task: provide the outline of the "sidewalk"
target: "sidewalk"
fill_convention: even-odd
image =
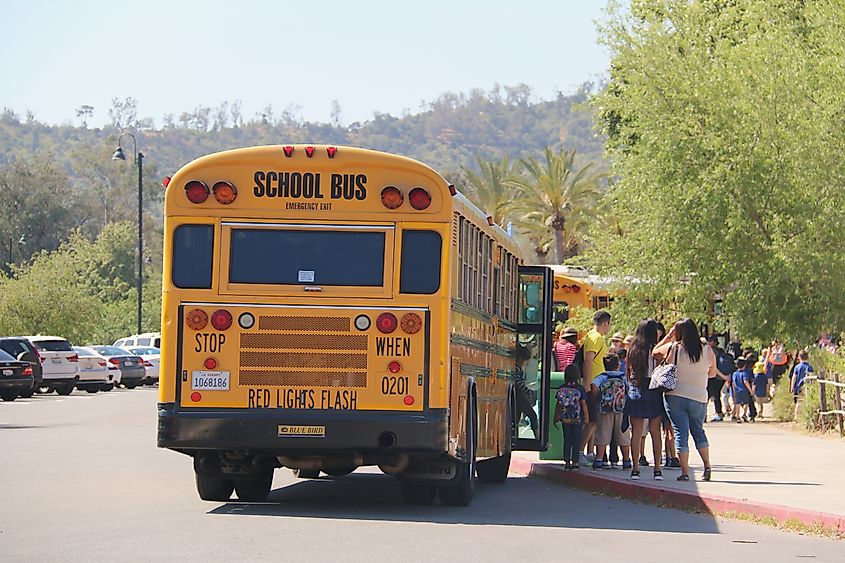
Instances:
[[[570,486],[614,495],[649,503],[719,513],[735,513],[774,518],[780,522],[795,519],[809,526],[820,525],[845,533],[845,441],[807,436],[783,430],[775,422],[737,423],[727,422],[707,423],[705,429],[710,443],[713,471],[712,482],[701,482],[702,464],[695,451],[691,453],[691,482],[679,482],[675,479],[680,471],[676,469],[663,469],[664,481],[653,481],[651,467],[641,469],[641,481],[630,481],[630,472],[621,469],[564,471],[562,462],[540,461],[537,454],[528,452],[515,454],[510,468],[513,473],[542,477]],[[647,457],[651,462],[650,437],[647,442]]]

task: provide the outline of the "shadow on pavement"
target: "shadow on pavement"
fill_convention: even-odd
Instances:
[[[444,524],[486,525],[655,531],[659,532],[719,534],[717,522],[709,515],[698,515],[675,511],[668,517],[664,509],[634,503],[635,510],[616,511],[621,500],[555,486],[536,479],[510,478],[505,485],[477,485],[474,499],[470,507],[448,507],[436,503],[430,506],[403,505],[399,484],[394,478],[380,475],[359,474],[335,480],[327,478],[297,482],[272,491],[266,502],[258,503],[228,502],[208,512],[217,515],[239,515],[410,522],[426,522]]]

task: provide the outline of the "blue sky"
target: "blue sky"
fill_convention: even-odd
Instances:
[[[551,98],[557,91],[570,92],[583,82],[604,77],[609,62],[606,50],[597,44],[594,20],[602,17],[604,0],[516,1],[429,0],[425,2],[304,0],[179,1],[143,0],[139,2],[88,0],[0,0],[0,107],[10,107],[22,115],[30,109],[39,120],[51,123],[75,122],[75,109],[84,104],[95,106],[93,124],[105,123],[111,98],[135,97],[141,117],[152,117],[160,127],[163,115],[240,99],[245,119],[271,103],[277,115],[291,104],[301,107],[300,115],[306,120],[329,121],[333,99],[340,103],[343,123],[367,120],[377,111],[397,115],[418,111],[422,103],[448,91],[465,92],[473,88],[489,89],[496,83],[504,85],[529,84],[538,98]]]

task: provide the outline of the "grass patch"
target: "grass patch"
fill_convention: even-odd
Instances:
[[[792,518],[782,522],[773,517],[766,516],[764,517],[734,512],[716,512],[715,516],[734,520],[747,522],[760,525],[764,525],[775,529],[809,535],[824,537],[837,540],[845,540],[845,532],[841,532],[818,524],[808,525],[796,519]]]

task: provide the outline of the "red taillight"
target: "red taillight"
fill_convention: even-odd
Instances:
[[[118,358],[109,358],[109,362],[114,365],[119,366],[121,362]]]
[[[388,367],[388,371],[395,374],[395,373],[399,373],[401,370],[401,366],[400,362],[394,360],[394,361],[389,362]]]
[[[33,371],[31,366],[28,366],[24,368],[23,373],[24,376],[29,376],[33,375]]]
[[[213,358],[207,358],[204,362],[204,367],[208,370],[213,370],[217,368],[218,364],[217,360]]]
[[[412,207],[417,210],[422,210],[427,209],[430,205],[432,200],[430,194],[425,189],[417,187],[411,190],[409,194],[409,201]]]
[[[327,154],[330,159],[335,157],[335,156],[337,152],[337,148],[335,147],[327,147]]]
[[[201,400],[202,396],[199,392],[193,392],[190,397],[193,402],[198,402]]]
[[[199,331],[206,327],[208,323],[208,316],[202,309],[194,309],[189,311],[186,317],[186,325],[193,330]]]
[[[185,186],[186,195],[189,201],[195,204],[201,204],[207,199],[210,194],[210,191],[208,187],[204,182],[198,181],[190,181]]]
[[[403,331],[408,334],[415,334],[421,329],[422,325],[422,321],[419,315],[415,313],[407,313],[402,317],[400,325]]]
[[[98,360],[98,365],[101,367],[105,367],[107,366],[107,362],[104,360]]]
[[[153,367],[153,364],[150,362],[146,360],[143,360],[143,365],[146,367]]]
[[[404,404],[407,406],[412,406],[414,403],[414,397],[410,395],[406,395],[403,400]]]
[[[79,356],[76,354],[70,356],[68,356],[67,359],[70,362],[78,362],[79,360]]]
[[[222,181],[215,183],[212,189],[216,200],[220,203],[226,205],[230,204],[235,201],[237,194],[237,188],[232,184],[225,181]]]
[[[210,320],[212,325],[216,330],[225,331],[231,326],[233,318],[230,312],[223,309],[217,309],[211,316]]]
[[[384,206],[388,209],[396,209],[402,205],[404,197],[401,191],[397,188],[393,186],[388,186],[381,191],[381,199]]]
[[[393,332],[397,328],[398,322],[396,317],[392,313],[386,312],[379,315],[376,320],[376,325],[378,330],[383,333],[388,334]]]

